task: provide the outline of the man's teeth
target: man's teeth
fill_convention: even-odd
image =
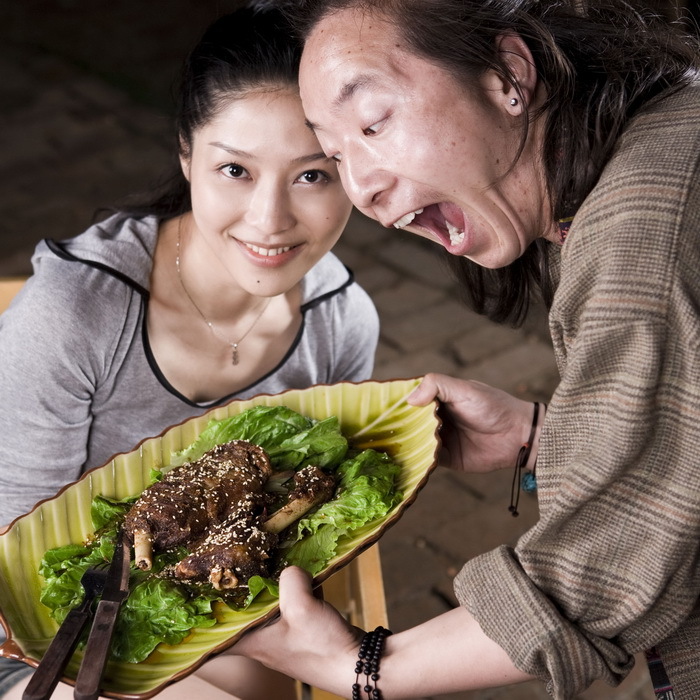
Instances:
[[[398,229],[406,226],[410,224],[414,219],[417,215],[423,212],[423,207],[412,212],[407,213],[393,224],[394,227]]]
[[[454,246],[460,243],[464,240],[464,231],[460,231],[457,227],[453,226],[450,222],[446,221],[446,224],[450,239],[450,244]]]
[[[291,246],[274,249],[261,248],[257,246],[250,244],[245,244],[249,249],[258,254],[264,256],[272,257],[286,252],[290,250]]]

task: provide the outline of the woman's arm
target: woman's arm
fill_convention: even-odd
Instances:
[[[465,608],[458,608],[416,627],[389,637],[381,661],[379,687],[386,700],[422,697],[468,689],[497,686],[529,680],[529,676],[516,669],[503,650],[487,637]],[[283,572],[280,581],[280,619],[273,624],[252,632],[233,647],[232,652],[253,658],[270,667],[324,690],[349,698],[356,679],[355,666],[362,632],[350,626],[329,604],[314,597],[309,576],[301,569],[291,567]]]
[[[7,525],[14,518],[28,511],[38,500],[52,496],[62,486],[78,477],[86,458],[88,437],[91,424],[91,402],[100,366],[95,360],[101,340],[81,313],[81,301],[88,305],[96,302],[85,288],[85,278],[77,275],[78,267],[55,261],[44,260],[42,273],[27,281],[16,302],[0,319],[0,421],[3,427],[0,447],[0,523]],[[60,267],[69,269],[67,275],[58,274]]]

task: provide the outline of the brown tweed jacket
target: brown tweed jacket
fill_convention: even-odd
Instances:
[[[540,521],[513,548],[503,547],[467,562],[454,583],[458,598],[477,618],[485,632],[505,649],[518,667],[545,680],[555,698],[571,698],[599,677],[615,685],[630,671],[635,653],[657,644],[679,700],[700,699],[700,86],[692,86],[649,107],[629,125],[596,187],[577,213],[561,253],[559,284],[550,316],[550,326],[561,377],[546,418],[537,464]]]

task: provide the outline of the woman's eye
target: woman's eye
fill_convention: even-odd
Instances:
[[[363,134],[366,136],[371,136],[376,134],[381,128],[386,121],[386,118],[385,118],[363,129]]]
[[[243,167],[235,163],[225,165],[220,170],[227,176],[231,178],[237,179],[247,176],[247,171]]]
[[[300,181],[307,184],[316,184],[322,182],[329,182],[329,176],[321,170],[309,170],[301,174],[298,179]]]

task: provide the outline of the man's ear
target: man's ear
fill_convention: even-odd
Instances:
[[[515,82],[515,86],[502,76],[490,71],[487,80],[494,102],[499,103],[505,107],[508,112],[514,115],[520,115],[523,110],[533,105],[538,87],[538,77],[533,57],[527,45],[518,34],[508,33],[497,37],[497,48],[502,60],[507,65]]]

